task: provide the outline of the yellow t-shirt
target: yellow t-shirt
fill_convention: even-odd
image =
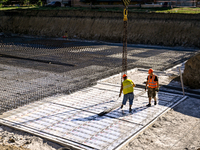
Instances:
[[[133,87],[136,85],[131,81],[133,80],[127,79],[123,81],[123,94],[126,94],[131,93],[135,90],[134,89]]]

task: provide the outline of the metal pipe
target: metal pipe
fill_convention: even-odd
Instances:
[[[180,67],[179,68],[180,77],[182,88],[183,94],[185,97],[184,86],[182,77],[182,73]]]

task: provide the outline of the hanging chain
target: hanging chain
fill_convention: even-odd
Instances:
[[[123,39],[123,48],[122,61],[122,75],[120,76],[124,75],[123,74],[127,74],[127,11],[125,6],[124,11],[124,20],[123,18],[124,22],[124,26]],[[121,77],[121,81],[122,81],[122,77]]]

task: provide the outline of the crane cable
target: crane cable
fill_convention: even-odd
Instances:
[[[121,80],[121,84],[122,82],[122,78],[123,74],[127,74],[127,19],[128,21],[127,16],[127,10],[125,6],[123,13],[124,17],[123,19],[124,23],[123,41],[123,46],[122,61],[122,67]]]

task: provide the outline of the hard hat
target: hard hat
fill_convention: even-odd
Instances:
[[[148,74],[151,74],[153,71],[153,69],[149,69]]]
[[[124,73],[123,78],[127,77],[126,73],[125,75]]]

